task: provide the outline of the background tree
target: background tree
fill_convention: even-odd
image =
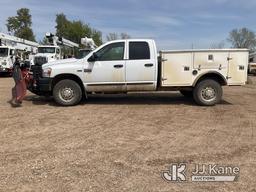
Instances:
[[[218,43],[212,43],[210,47],[212,49],[223,49],[225,46],[225,41],[222,41]]]
[[[35,37],[33,31],[31,27],[32,25],[32,17],[30,14],[30,10],[26,8],[22,8],[18,10],[17,11],[17,16],[10,17],[7,19],[7,23],[6,25],[9,32],[18,37],[21,38],[28,40],[35,41]]]
[[[228,41],[232,43],[233,48],[244,48],[251,49],[251,50],[255,48],[256,44],[256,37],[254,32],[246,28],[241,28],[243,29],[235,29],[230,32],[229,36]]]
[[[98,46],[102,44],[102,33],[99,31],[91,27],[90,26],[90,25],[83,22],[79,20],[77,21],[69,21],[63,13],[56,15],[56,35],[60,37],[63,37],[72,41],[79,44],[81,43],[81,38],[85,37],[86,36],[94,39],[95,42]]]
[[[106,37],[107,41],[111,41],[121,39],[129,39],[132,37],[126,33],[121,33],[120,35],[117,33],[109,33]]]
[[[109,33],[106,37],[107,41],[111,41],[119,39],[119,37],[117,33]]]
[[[132,37],[126,33],[121,33],[120,35],[121,39],[130,39]]]
[[[39,44],[44,45],[48,45],[49,43],[47,38],[45,36],[43,39],[39,41]]]

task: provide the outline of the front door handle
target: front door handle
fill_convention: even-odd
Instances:
[[[147,63],[149,64],[146,64],[143,66],[147,67],[151,67],[155,66],[151,63]]]
[[[92,69],[84,69],[84,73],[91,73],[92,71]],[[76,72],[81,72],[79,70]]]
[[[123,68],[123,65],[114,65],[114,68]]]

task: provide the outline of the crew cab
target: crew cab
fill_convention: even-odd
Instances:
[[[166,91],[180,91],[184,96],[193,97],[196,103],[200,105],[209,106],[215,105],[221,101],[223,93],[222,86],[238,86],[245,85],[247,80],[248,60],[249,51],[246,49],[230,49],[208,50],[179,50],[173,51],[165,50],[158,52],[154,40],[148,39],[131,39],[127,40],[120,40],[108,42],[91,52],[82,59],[70,59],[54,61],[34,68],[33,73],[33,82],[29,88],[34,93],[40,95],[52,95],[57,103],[64,106],[70,106],[78,104],[85,95],[86,98],[88,94],[106,93],[117,93]]]

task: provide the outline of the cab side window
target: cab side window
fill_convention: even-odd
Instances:
[[[150,59],[150,51],[149,46],[147,42],[130,42],[129,45],[129,59],[132,60],[143,60]]]
[[[100,50],[97,52],[98,60],[99,61],[108,61],[119,60],[123,60],[124,58],[124,42],[119,42],[121,43],[116,43],[110,44],[104,47]]]

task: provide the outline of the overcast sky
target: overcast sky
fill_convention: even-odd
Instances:
[[[5,32],[7,31],[5,24],[8,17],[16,15],[16,10],[25,7],[31,10],[33,26],[32,25],[37,40],[42,39],[45,33],[55,31],[55,17],[57,13],[62,13],[66,14],[68,19],[75,20],[79,19],[91,25],[93,27],[103,32],[103,39],[109,32],[116,32],[118,33],[125,32],[136,38],[153,38],[157,41],[158,49],[184,49],[193,47],[196,48],[208,48],[214,43],[218,43],[227,39],[229,31],[235,28],[247,27],[256,32],[256,19],[255,15],[256,5],[256,0],[248,0],[244,1],[240,0],[175,0],[95,0],[33,0],[0,0],[0,31]],[[227,48],[230,45],[226,43]]]

